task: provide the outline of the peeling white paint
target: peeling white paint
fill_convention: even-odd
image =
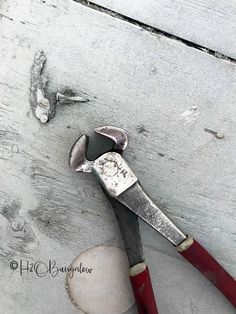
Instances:
[[[185,111],[181,114],[181,119],[185,121],[186,123],[190,123],[196,120],[198,116],[201,113],[197,111],[197,105],[193,105],[193,106]]]

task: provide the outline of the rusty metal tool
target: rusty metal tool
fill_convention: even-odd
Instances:
[[[108,195],[129,209],[160,233],[175,246],[178,252],[184,257],[194,266],[223,293],[228,300],[236,307],[236,280],[211,256],[209,252],[205,249],[195,240],[190,236],[182,232],[157,206],[144,191],[137,178],[119,152],[111,151],[103,154],[93,161],[87,159],[86,155],[88,143],[88,137],[83,134],[75,143],[71,150],[70,155],[69,164],[75,171],[82,172],[89,172],[95,174],[100,183]],[[128,141],[127,133],[122,129],[110,126],[95,128],[95,132],[112,140],[116,149],[117,145],[122,152],[127,147]]]

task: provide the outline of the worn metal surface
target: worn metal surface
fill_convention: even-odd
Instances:
[[[158,207],[147,195],[144,191],[139,183],[136,183],[127,190],[120,194],[117,199],[123,204],[129,208],[147,223],[158,232],[176,246],[183,242],[186,238],[185,234],[181,231],[178,228]]]
[[[98,179],[103,186],[111,196],[116,197],[120,195],[126,190],[137,182],[137,178],[128,165],[121,156],[120,154],[113,152],[108,152],[95,160],[94,164],[93,171],[98,178]]]
[[[113,149],[111,150],[118,152],[118,153],[122,153],[125,150],[128,145],[129,141],[127,132],[123,129],[117,127],[111,126],[102,126],[104,127],[99,127],[94,130],[95,132],[96,133],[101,135],[106,138],[110,139],[113,143]]]
[[[31,261],[56,259],[58,266],[70,264],[74,257],[88,248],[98,244],[105,243],[121,246],[120,234],[111,208],[94,178],[85,175],[81,177],[68,168],[68,153],[75,140],[83,133],[89,134],[94,127],[109,124],[125,128],[129,132],[131,141],[126,153],[126,158],[148,193],[183,230],[190,231],[235,278],[236,274],[235,192],[236,188],[236,123],[236,68],[235,63],[219,59],[164,36],[157,36],[134,25],[80,5],[70,0],[47,1],[27,0],[20,3],[8,0],[0,4],[1,21],[0,48],[0,211],[1,261],[0,265],[1,311],[8,314],[22,313],[27,314],[38,313],[77,313],[68,298],[64,286],[65,282],[63,274],[54,278],[39,278],[30,273],[23,276],[9,268],[10,261],[24,258]],[[149,227],[141,223],[142,238],[160,313],[172,314],[207,313],[211,314],[234,313],[232,306],[196,271],[179,257],[171,245]],[[47,125],[41,125],[31,114],[29,99],[30,71],[35,51],[44,49],[50,74],[50,86],[58,90],[64,86],[69,86],[91,100],[88,104],[63,106],[53,120]],[[204,128],[223,134],[224,138],[218,139]]]
[[[135,183],[138,179],[118,152],[109,152],[104,154],[93,161],[88,160],[86,156],[87,155],[88,139],[87,135],[82,135],[75,143],[72,147],[70,152],[69,163],[72,169],[78,172],[85,172],[89,173],[92,172],[97,178],[100,183],[106,190],[110,196],[116,197],[118,196]]]
[[[143,251],[142,242],[139,225],[139,217],[115,199],[111,197],[105,192],[105,194],[111,204],[115,214],[119,227],[124,246],[128,259],[130,268],[131,267],[144,261],[145,260]]]

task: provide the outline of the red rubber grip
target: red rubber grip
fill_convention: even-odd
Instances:
[[[232,304],[236,307],[236,280],[216,261],[197,241],[193,240],[193,244],[185,250],[179,253],[183,256],[194,266],[209,280],[219,289]]]
[[[138,309],[138,313],[141,314],[158,314],[157,306],[156,303],[152,287],[151,279],[149,273],[149,271],[147,265],[145,270],[144,270],[140,273],[136,275],[130,275],[130,278],[136,303]]]

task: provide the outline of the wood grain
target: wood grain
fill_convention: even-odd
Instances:
[[[236,4],[234,0],[227,1],[215,0],[217,1],[206,0],[202,1],[194,0],[138,0],[134,1],[118,0],[94,0],[91,2],[138,21],[146,24],[163,31],[189,41],[196,45],[200,45],[217,52],[236,59],[236,44],[235,40],[236,26]],[[92,5],[90,1],[88,5]]]
[[[9,270],[10,261],[24,259],[32,261],[54,259],[59,266],[68,265],[73,259],[87,248],[104,243],[121,246],[119,231],[111,209],[94,178],[73,173],[68,167],[68,154],[73,143],[83,132],[91,136],[93,127],[109,124],[126,128],[130,135],[130,144],[124,155],[148,193],[182,229],[190,233],[209,250],[216,259],[223,264],[232,275],[236,277],[236,233],[235,229],[236,149],[235,134],[236,106],[236,79],[235,64],[215,58],[172,39],[154,35],[134,25],[88,8],[69,0],[50,1],[26,0],[20,4],[15,0],[1,3],[0,66],[0,181],[0,214],[1,301],[3,313],[42,313],[77,313],[69,300],[64,287],[66,277],[62,274],[54,278],[40,278],[30,273],[21,277],[18,271]],[[142,235],[160,313],[217,313],[235,313],[230,304],[198,273],[184,262],[167,242],[147,226],[141,223]],[[54,90],[67,86],[89,98],[90,103],[61,106],[49,124],[41,125],[31,113],[29,101],[30,71],[35,51],[43,48],[48,59],[46,68],[49,74],[49,87]],[[224,133],[224,139],[218,139],[212,134],[205,132],[205,128]]]

